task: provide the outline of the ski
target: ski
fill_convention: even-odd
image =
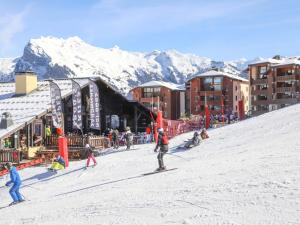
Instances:
[[[179,168],[170,168],[172,169],[168,169],[157,171],[155,171],[147,173],[141,174],[144,176],[155,174],[165,172],[175,170]]]
[[[14,204],[10,204],[5,206],[0,207],[0,211],[2,209],[8,208],[13,206],[18,205],[26,201],[26,200],[21,201],[23,202],[18,202]]]

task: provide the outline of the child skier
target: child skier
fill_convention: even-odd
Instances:
[[[95,159],[93,151],[89,144],[86,144],[85,148],[87,153],[88,158],[87,161],[86,168],[89,167],[90,160],[92,159],[95,167],[97,164],[96,159]]]
[[[159,128],[158,131],[158,138],[156,146],[154,150],[154,152],[157,152],[158,148],[160,148],[159,151],[158,156],[157,154],[158,164],[159,166],[156,171],[161,171],[166,169],[165,165],[164,167],[163,156],[167,153],[168,149],[168,139],[166,134],[164,133],[163,128]]]
[[[65,161],[62,156],[58,155],[56,155],[55,159],[54,159],[52,164],[50,168],[48,169],[52,171],[56,171],[60,170],[65,169]]]
[[[7,162],[5,166],[9,171],[11,180],[6,183],[6,186],[10,186],[12,184],[14,185],[10,188],[9,192],[13,200],[13,202],[8,205],[10,206],[16,204],[20,202],[23,202],[24,200],[21,196],[19,189],[21,185],[21,180],[18,172],[16,168],[16,167],[13,166],[11,162]]]

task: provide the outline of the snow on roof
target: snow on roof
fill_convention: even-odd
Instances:
[[[248,82],[248,80],[239,76],[224,72],[220,71],[210,70],[209,71],[202,73],[197,74],[192,78],[187,81],[189,81],[197,77],[204,77],[219,76],[223,76],[228,77],[232,79],[238,80],[246,82]]]
[[[15,96],[15,83],[0,83],[0,116],[5,112],[9,112],[12,116],[13,122],[14,124],[6,129],[0,129],[0,138],[7,136],[13,132],[17,129],[23,126],[27,123],[31,121],[37,116],[47,113],[47,111],[51,109],[50,94],[50,90],[49,81],[39,81],[38,86],[36,90],[27,95],[21,96]],[[66,97],[72,93],[72,84],[71,80],[65,79],[63,80],[52,80],[60,87],[61,91],[62,97]],[[76,79],[82,88],[87,85],[89,81],[88,79]]]
[[[172,90],[185,90],[185,86],[183,85],[179,85],[174,83],[161,81],[150,81],[136,87],[157,87],[162,86],[168,88]]]
[[[298,58],[287,58],[289,59],[284,59],[281,63],[274,65],[271,66],[273,67],[279,67],[289,65],[300,65],[300,59]]]
[[[280,60],[271,58],[266,58],[268,59],[259,60],[249,64],[249,65],[264,64],[264,63],[275,64],[281,63],[283,61],[281,58]]]

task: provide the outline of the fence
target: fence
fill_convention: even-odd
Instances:
[[[2,149],[4,150],[0,150],[0,163],[3,163],[10,162],[19,164],[21,160],[21,152],[17,150],[13,150],[9,149],[10,150]]]
[[[197,119],[191,120],[168,120],[164,119],[163,122],[163,129],[170,139],[171,138],[180,134],[191,131],[195,130],[199,130],[201,128],[202,124],[200,120],[195,120]]]
[[[88,144],[89,142],[90,146],[97,148],[105,148],[109,147],[110,143],[109,139],[105,137],[101,136],[92,135],[90,136],[83,136],[70,134],[65,136],[67,140],[68,146],[70,148],[80,148],[84,147],[87,142]],[[52,135],[47,139],[46,144],[46,146],[49,148],[57,148],[58,144],[58,136],[56,135]]]

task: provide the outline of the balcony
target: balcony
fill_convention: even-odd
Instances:
[[[276,90],[277,93],[281,93],[292,92],[294,91],[294,88],[292,87],[277,87]]]
[[[269,100],[255,100],[257,101],[253,100],[252,100],[251,104],[254,105],[267,105],[271,104],[271,101]]]
[[[285,75],[283,76],[278,76],[276,77],[276,81],[283,82],[285,81],[296,80],[296,79],[295,75]]]
[[[251,90],[251,95],[267,95],[268,94],[268,90],[266,89],[262,90]]]
[[[218,90],[214,91],[202,91],[201,89],[200,94],[200,95],[205,96],[206,95],[207,96],[211,95],[215,95],[218,96],[216,95],[221,96],[222,95],[222,91],[220,90],[216,91]]]
[[[267,84],[268,82],[268,80],[266,79],[255,79],[257,80],[252,79],[251,81],[251,85],[252,85]]]
[[[271,102],[274,104],[295,104],[300,102],[300,99],[298,98],[299,99],[295,98],[282,98],[274,100]]]

